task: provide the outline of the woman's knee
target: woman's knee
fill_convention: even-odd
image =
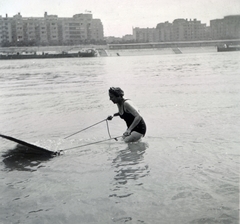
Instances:
[[[132,132],[131,135],[128,136],[124,138],[124,140],[126,143],[135,142],[141,139],[143,135],[137,132]]]

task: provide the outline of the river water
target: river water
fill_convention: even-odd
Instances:
[[[4,61],[0,61],[0,133],[20,139],[54,151],[63,150],[61,155],[52,158],[27,153],[17,144],[0,138],[0,223],[22,223],[27,224],[40,223],[63,224],[112,223],[179,224],[239,223],[239,206],[240,122],[239,118],[240,106],[240,54],[236,52],[208,52],[204,53],[179,54],[61,59],[49,59]],[[117,117],[107,123],[103,120],[109,115],[117,112],[116,106],[109,100],[108,89],[112,86],[120,86],[125,92],[125,97],[131,99],[139,109],[147,124],[147,133],[140,143],[125,144],[119,137],[117,142],[108,138],[122,135],[126,128],[124,122]],[[100,123],[67,139],[65,137],[99,122]]]

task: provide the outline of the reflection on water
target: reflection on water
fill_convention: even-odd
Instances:
[[[16,170],[23,171],[30,171],[32,172],[43,166],[41,162],[50,160],[53,156],[49,154],[37,154],[33,152],[28,148],[21,145],[17,145],[14,149],[11,149],[2,155],[3,159],[3,162],[7,170],[10,171]]]
[[[130,143],[126,149],[119,151],[115,159],[113,160],[112,165],[114,166],[116,175],[115,176],[112,184],[113,188],[112,187],[111,191],[115,192],[109,196],[111,197],[115,197],[122,198],[127,197],[133,194],[134,194],[132,185],[138,186],[142,185],[141,178],[142,178],[149,174],[149,169],[148,164],[145,164],[144,159],[144,155],[146,150],[148,146],[146,143],[142,142],[137,142],[139,143]]]

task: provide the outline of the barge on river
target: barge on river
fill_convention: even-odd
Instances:
[[[32,53],[20,53],[18,52],[14,54],[12,53],[4,54],[0,54],[0,60],[15,59],[36,59],[61,58],[70,58],[89,57],[95,57],[98,55],[96,50],[92,49],[88,49],[86,50],[85,50],[74,53],[63,52],[59,53],[46,53],[42,52],[41,54],[37,54],[36,52]]]
[[[225,45],[221,47],[217,47],[217,52],[223,52],[236,51],[240,51],[240,46],[230,46],[225,44]]]

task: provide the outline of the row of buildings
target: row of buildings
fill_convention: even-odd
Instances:
[[[70,45],[86,43],[99,43],[103,42],[104,38],[103,33],[103,27],[102,23],[100,19],[94,19],[91,13],[79,14],[74,15],[72,18],[61,18],[56,15],[48,15],[46,11],[43,17],[24,17],[19,13],[12,17],[8,17],[8,15],[5,17],[0,16],[0,42],[1,46],[41,45]]]
[[[157,24],[156,28],[144,28],[146,29],[138,28],[133,28],[133,35],[132,39],[138,42],[160,42],[183,41],[188,41],[211,40],[217,40],[236,39],[240,39],[240,15],[232,15],[230,16],[226,16],[222,19],[216,19],[210,21],[210,26],[206,26],[206,24],[202,24],[201,21],[196,20],[196,19],[188,21],[187,19],[177,19],[173,21],[173,23],[166,22]]]
[[[104,37],[104,30],[103,25],[100,19],[94,19],[91,13],[92,12],[77,14],[70,18],[63,18],[56,15],[48,15],[46,11],[43,17],[22,17],[20,13],[12,17],[4,17],[0,16],[0,46],[14,46],[45,45],[66,45],[87,44],[124,43],[137,43],[160,42],[189,41],[239,39],[240,37],[240,15],[234,15],[226,16],[222,19],[210,20],[210,27],[196,19],[191,20],[183,19],[175,19],[172,23],[166,22],[157,24],[156,28],[141,28],[137,27],[133,28],[133,33],[126,35],[121,38],[111,37]]]

